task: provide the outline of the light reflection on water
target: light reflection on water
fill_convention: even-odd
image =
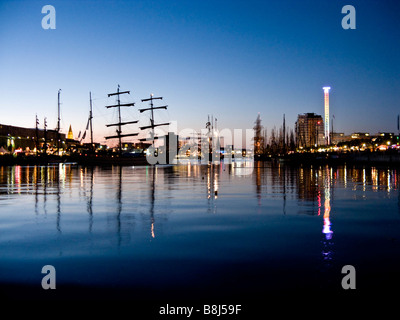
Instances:
[[[241,168],[226,164],[211,166],[193,164],[158,167],[83,167],[67,164],[25,167],[0,167],[0,251],[1,255],[0,281],[35,282],[37,278],[29,265],[20,266],[21,260],[46,264],[53,263],[65,272],[60,281],[87,284],[138,285],[146,269],[157,271],[153,285],[180,286],[175,274],[177,269],[196,280],[206,270],[231,289],[222,275],[227,266],[235,263],[250,268],[275,289],[278,285],[265,274],[265,270],[287,269],[291,263],[297,266],[294,270],[310,269],[326,278],[342,264],[371,262],[374,255],[394,257],[393,252],[400,253],[398,242],[399,214],[399,169],[369,167],[291,166],[256,162],[254,167]],[[134,261],[139,269],[118,271],[119,277],[110,277],[116,270],[119,259]],[[103,268],[89,271],[91,265],[86,259],[102,259]],[[367,245],[374,243],[373,251],[361,251],[357,244],[363,242]],[[236,283],[241,291],[249,285],[237,275]],[[73,259],[79,267],[72,271],[66,267],[68,259]],[[300,277],[294,271],[292,280],[278,286],[289,287]],[[1,272],[13,268],[20,271],[6,277]],[[185,267],[191,260],[197,267]],[[209,285],[213,286],[218,281],[214,277]],[[323,286],[319,277],[317,286]]]

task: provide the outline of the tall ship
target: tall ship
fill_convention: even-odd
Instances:
[[[123,114],[123,109],[130,108],[135,106],[135,102],[121,103],[121,95],[130,95],[130,91],[121,91],[119,84],[115,93],[109,93],[107,97],[116,97],[115,103],[110,105],[104,106],[108,109],[112,109],[116,110],[117,116],[117,121],[105,125],[108,128],[115,128],[114,133],[105,137],[106,141],[117,139],[117,145],[113,148],[114,152],[100,153],[94,152],[92,121],[93,117],[92,110],[92,101],[90,93],[90,111],[86,131],[90,126],[91,138],[91,149],[93,150],[76,161],[82,164],[95,165],[144,165],[155,164],[157,160],[162,158],[163,152],[168,153],[168,139],[165,139],[164,143],[161,147],[157,147],[157,140],[165,137],[165,135],[161,136],[156,134],[156,128],[162,126],[168,126],[170,122],[157,123],[155,120],[155,111],[162,109],[167,110],[168,105],[158,106],[153,105],[155,100],[162,100],[164,97],[155,97],[152,93],[149,98],[141,99],[141,102],[149,102],[149,107],[138,109],[139,113],[149,112],[149,122],[139,126],[139,132],[131,129],[131,125],[140,123],[138,119],[132,119],[126,120]],[[122,138],[135,137],[136,142],[124,142]],[[139,146],[130,150],[124,145],[131,145]],[[140,132],[143,137],[138,138]],[[87,135],[85,130],[84,136]],[[154,159],[154,164],[151,160]]]

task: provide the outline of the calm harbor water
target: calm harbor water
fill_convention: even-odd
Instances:
[[[303,292],[343,292],[341,268],[345,265],[353,265],[357,272],[357,292],[373,293],[396,289],[399,284],[400,256],[400,206],[399,202],[400,170],[394,168],[309,166],[293,167],[265,162],[243,167],[225,164],[210,166],[192,164],[160,167],[83,167],[72,164],[24,167],[20,166],[0,167],[0,279],[2,296],[8,298],[32,297],[53,295],[63,298],[131,298],[144,300],[159,299],[167,302],[176,299],[225,299],[238,302],[278,294],[299,294]],[[42,290],[43,265],[53,265],[56,270],[56,290]]]

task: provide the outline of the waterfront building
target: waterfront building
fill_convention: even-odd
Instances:
[[[297,147],[301,149],[304,148],[311,148],[320,146],[324,144],[324,127],[323,120],[321,116],[314,113],[306,113],[302,114],[299,114],[297,120],[295,124]]]
[[[350,138],[342,132],[331,132],[331,144],[334,145],[339,144],[337,143],[348,141]]]
[[[355,132],[351,134],[351,139],[368,139],[370,138],[370,134],[366,132]]]
[[[46,143],[48,149],[57,148],[57,144],[58,138],[63,145],[65,142],[66,138],[65,134],[59,133],[55,130],[48,129],[48,130],[32,128],[27,128],[0,124],[0,147],[2,147],[10,152],[14,152],[16,150],[27,151],[31,151],[35,149],[36,145],[38,149],[44,149]]]

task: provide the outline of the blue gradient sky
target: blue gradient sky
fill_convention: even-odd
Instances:
[[[103,106],[116,102],[106,95],[115,91],[119,83],[122,90],[130,90],[132,95],[123,97],[124,102],[134,101],[138,107],[148,106],[139,101],[152,93],[164,97],[163,103],[170,105],[168,110],[157,113],[160,121],[177,120],[179,129],[190,128],[198,130],[205,127],[208,113],[218,118],[218,128],[252,128],[259,111],[263,124],[269,131],[273,126],[280,127],[284,113],[288,127],[293,127],[298,113],[313,112],[323,114],[323,86],[331,86],[331,115],[335,115],[334,130],[343,132],[366,131],[373,133],[380,131],[397,132],[397,116],[400,112],[400,5],[394,1],[253,1],[197,1],[19,1],[0,0],[0,123],[33,127],[37,113],[42,127],[44,117],[48,118],[49,127],[57,127],[57,92],[61,87],[62,131],[66,133],[71,123],[75,136],[86,126],[89,109],[89,90],[93,95],[95,139],[104,143],[104,136],[113,133],[104,123],[113,121],[115,114]],[[341,28],[342,6],[352,4],[356,9],[356,30],[345,30]],[[41,28],[42,6],[52,4],[56,10],[56,30],[45,30]],[[135,109],[123,111],[123,117],[145,120]]]

